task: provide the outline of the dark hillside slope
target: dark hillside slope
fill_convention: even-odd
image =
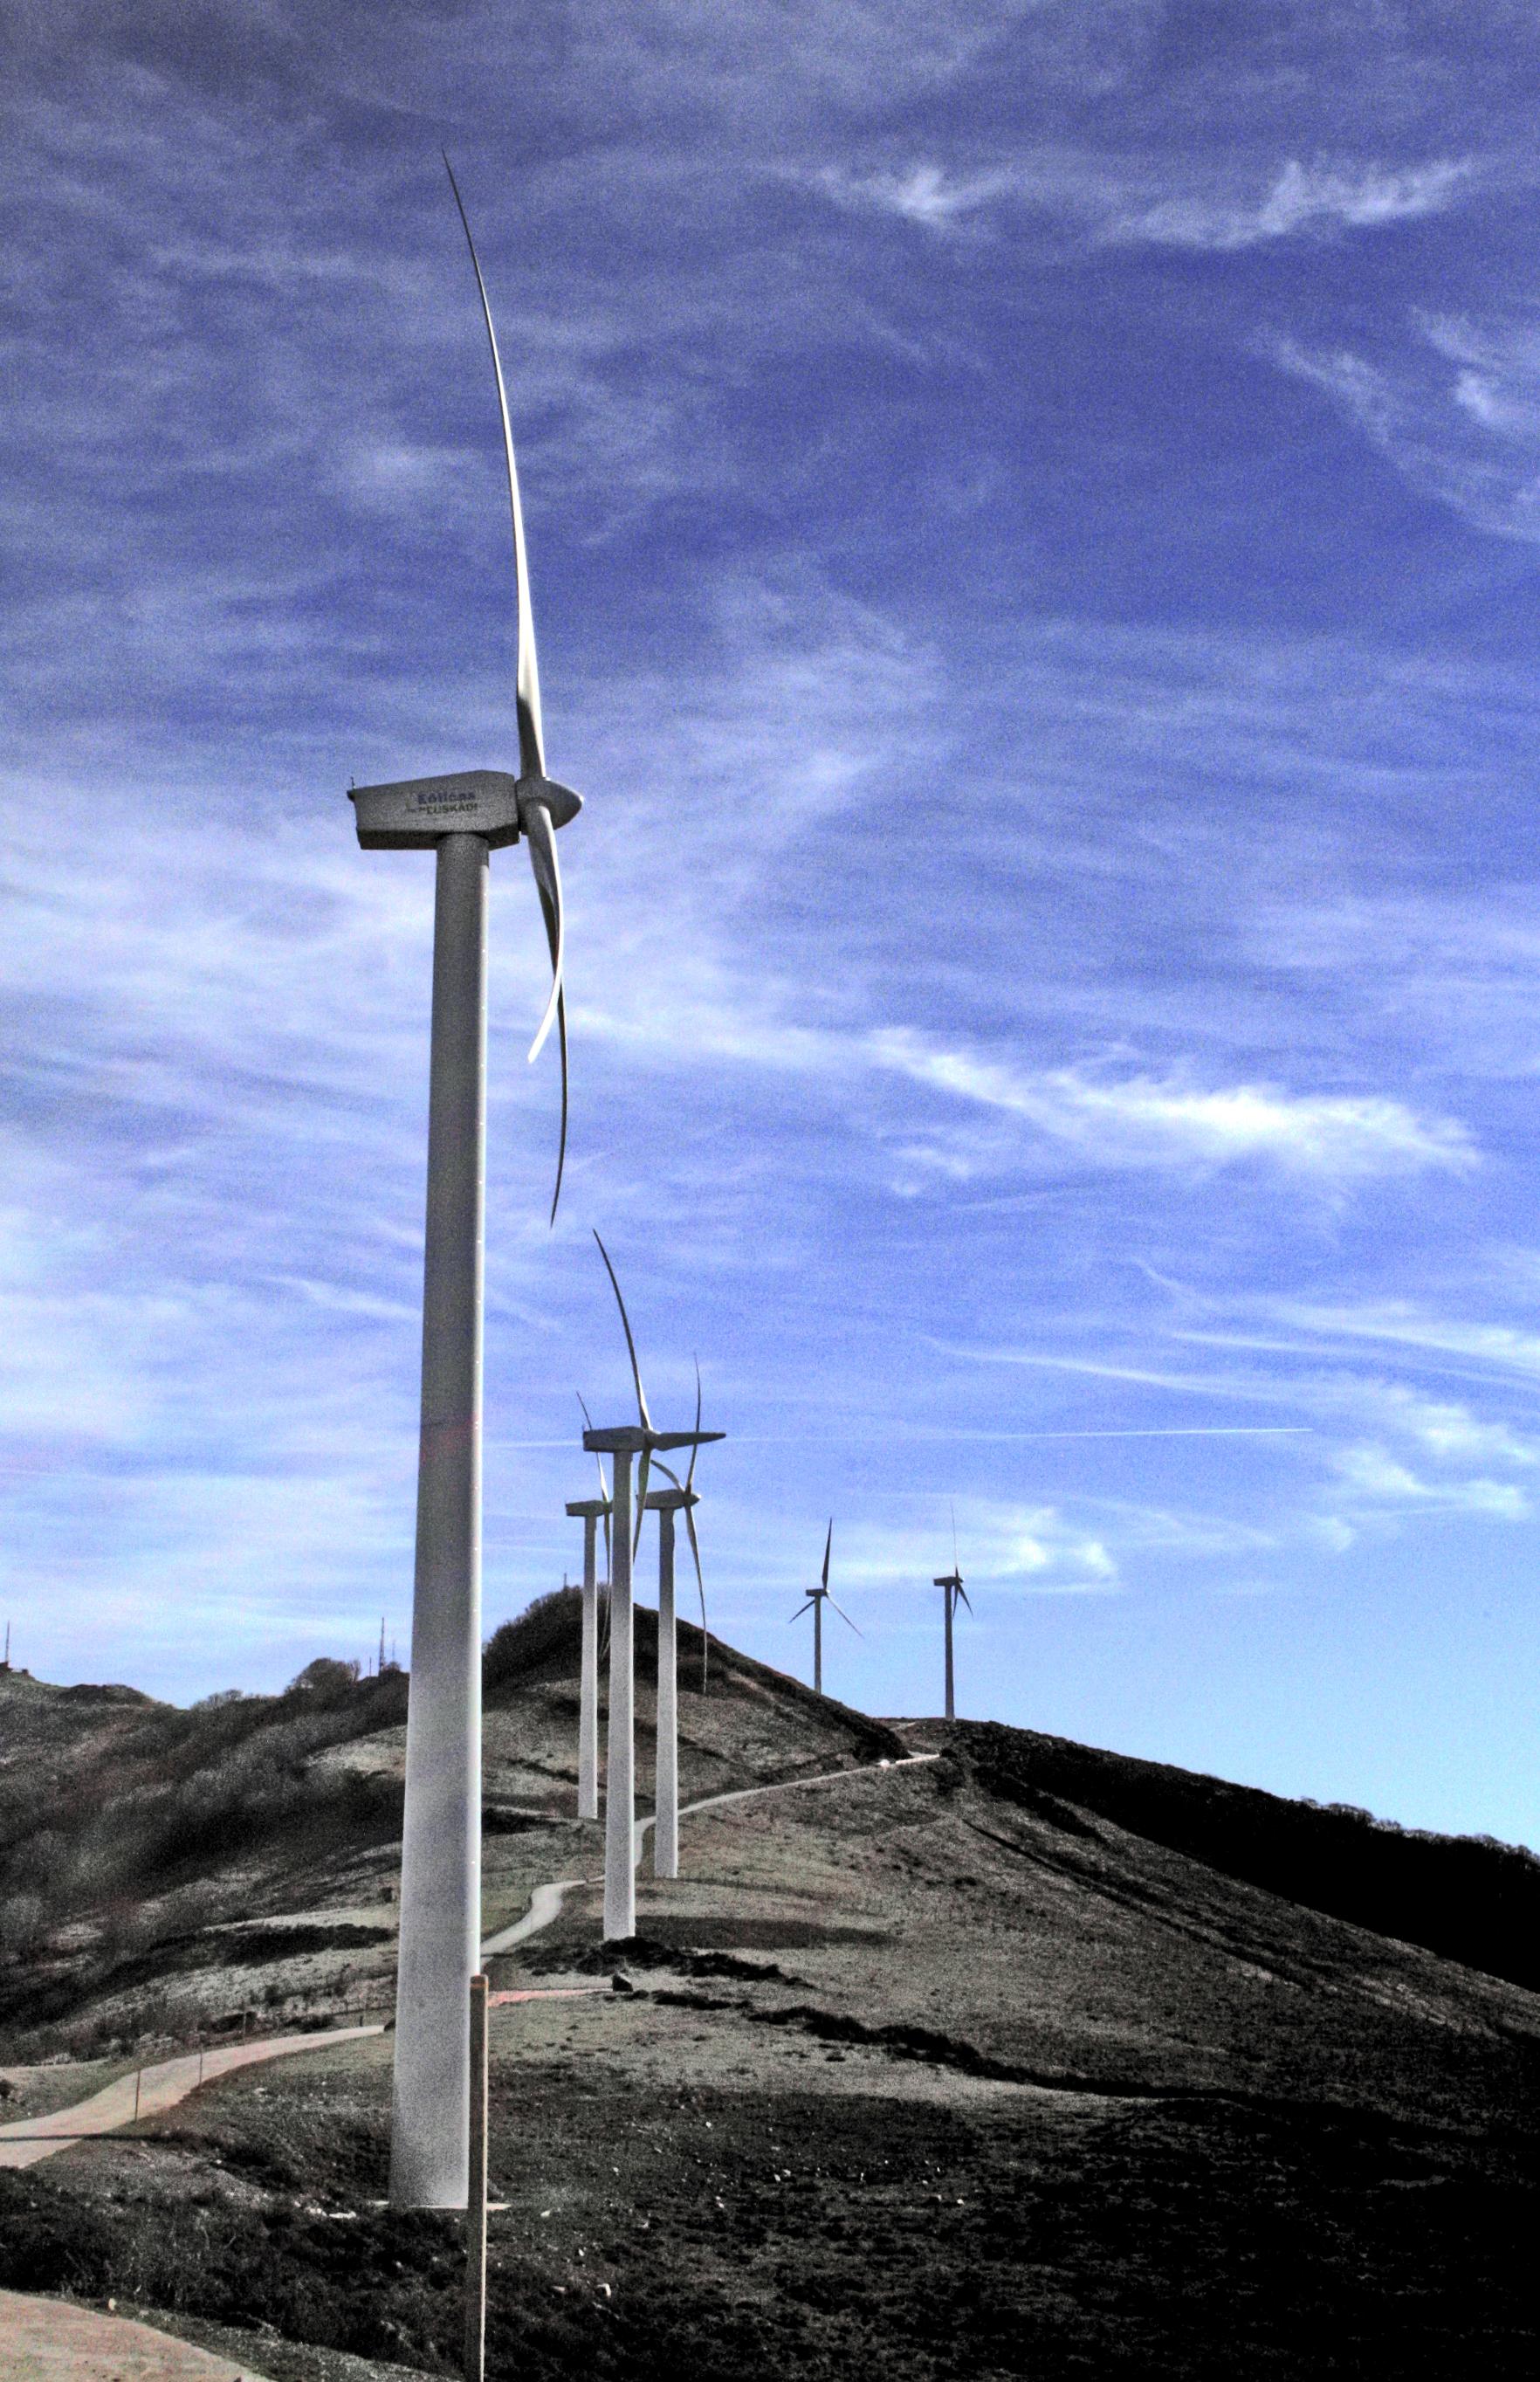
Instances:
[[[499,1935],[545,1881],[573,1881],[551,1925],[487,1958],[500,1997],[492,2014],[489,2382],[736,2382],[750,2368],[803,2382],[1232,2381],[1233,2376],[1528,2378],[1536,2365],[1533,2248],[1540,2217],[1540,1995],[1238,1874],[1322,1814],[1008,1729],[902,1724],[937,1759],[896,1763],[901,1736],[715,1645],[707,1697],[689,1637],[680,1706],[685,1799],[727,1795],[685,1819],[677,1879],[640,1867],[636,1941],[602,1945],[602,1831],[575,1818],[576,1604],[559,1597],[498,1637],[486,1664],[483,1916]],[[140,2299],[246,2330],[242,2355],[273,2371],[257,2327],[446,2375],[458,2370],[458,2225],[385,2209],[394,2039],[384,2032],[217,2081],[128,2140],[75,2145],[42,2170],[0,2175],[0,2281]],[[296,1798],[289,1819],[199,1857],[114,1940],[110,1912],[85,1909],[0,1969],[16,2093],[64,2106],[52,2048],[191,2039],[253,2009],[263,2032],[389,2006],[395,1966],[396,1821],[405,1737],[388,1683],[308,1706],[270,1699],[260,1714],[140,1714],[166,1734],[167,1767],[139,1788],[192,1801],[231,1759],[275,1764]],[[652,1622],[640,1621],[639,1805],[650,1804]],[[80,1769],[78,1811],[110,1798],[123,1750]],[[34,2022],[44,1987],[60,2015]]]
[[[948,1739],[988,1791],[1050,1816],[1056,1803],[1104,1817],[1123,1829],[1291,1901],[1533,1989],[1540,1986],[1540,1861],[1531,1851],[1482,1837],[1457,1837],[1401,1828],[1352,1809],[1293,1800],[1204,1775],[996,1724],[959,1724],[950,1732],[924,1723],[905,1731],[914,1741]]]

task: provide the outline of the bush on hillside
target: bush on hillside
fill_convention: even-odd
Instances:
[[[346,1661],[323,1656],[313,1660],[298,1674],[285,1691],[286,1695],[300,1694],[329,1700],[346,1695],[359,1682],[361,1666],[357,1660]]]
[[[550,1657],[568,1649],[574,1639],[581,1615],[581,1590],[566,1587],[536,1598],[522,1614],[500,1625],[483,1649],[483,1689],[489,1689],[522,1678]]]

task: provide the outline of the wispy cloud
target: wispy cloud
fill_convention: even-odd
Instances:
[[[873,1050],[881,1063],[984,1107],[1014,1114],[1096,1163],[1208,1169],[1255,1159],[1271,1161],[1289,1172],[1337,1185],[1432,1168],[1465,1172],[1476,1162],[1476,1151],[1465,1128],[1448,1120],[1422,1118],[1397,1100],[1374,1096],[1294,1095],[1264,1084],[1209,1089],[1143,1075],[1103,1081],[1069,1068],[1031,1075],[977,1055],[929,1046],[899,1028],[874,1036]]]
[[[1523,313],[1486,323],[1430,313],[1414,313],[1396,339],[1382,336],[1374,350],[1280,338],[1270,350],[1281,367],[1324,389],[1412,486],[1450,507],[1476,527],[1531,543],[1540,537],[1540,332],[1527,305]]]
[[[1476,167],[1472,160],[1437,160],[1393,168],[1372,163],[1345,165],[1285,161],[1269,187],[1256,199],[1184,196],[1163,199],[1106,227],[1104,238],[1220,251],[1237,250],[1297,236],[1377,228],[1444,211],[1469,189]]]
[[[1034,1506],[973,1497],[957,1502],[959,1543],[966,1542],[965,1572],[970,1588],[1048,1593],[1106,1592],[1119,1584],[1119,1565],[1102,1537],[1050,1505]],[[941,1541],[934,1525],[877,1526],[864,1523],[842,1534],[838,1574],[860,1589],[911,1588],[935,1571]]]
[[[1235,168],[1192,166],[1175,178],[1169,161],[1045,144],[1010,157],[949,166],[932,158],[864,166],[825,166],[805,178],[844,209],[889,216],[937,234],[955,234],[1005,204],[1061,224],[1086,242],[1103,245],[1151,245],[1222,252],[1244,250],[1267,242],[1371,230],[1439,213],[1457,203],[1480,179],[1474,159],[1437,159],[1393,167],[1376,163],[1284,160],[1259,190],[1253,175],[1244,181]]]

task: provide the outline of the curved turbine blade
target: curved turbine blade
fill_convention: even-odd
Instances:
[[[541,905],[552,966],[552,984],[546,1008],[528,1054],[531,1063],[538,1057],[553,1022],[556,1023],[560,1067],[560,1119],[557,1162],[549,1222],[554,1227],[562,1185],[568,1129],[569,1075],[564,974],[564,913],[556,838],[547,809],[532,802],[522,812],[525,836]]]
[[[547,807],[532,800],[522,806],[520,816],[543,910],[553,973],[551,989],[544,1013],[527,1056],[531,1063],[537,1058],[556,1015],[564,989],[565,929],[561,883],[556,835]]]
[[[540,694],[521,509],[506,388],[488,297],[461,193],[446,153],[444,160],[471,253],[492,356],[497,392],[508,484],[516,571],[518,645],[516,692],[521,776],[544,777],[544,768]]]
[[[831,1596],[827,1599],[832,1607],[856,1634],[864,1636],[864,1634]]]
[[[652,1450],[643,1445],[639,1459],[635,1528],[632,1548],[633,1560],[640,1546],[646,1509],[647,1486],[652,1460]]]
[[[604,1522],[605,1547],[606,1571],[611,1560],[610,1510],[611,1503],[611,1492],[605,1476],[602,1458],[596,1452],[594,1457],[599,1481],[601,1498],[605,1504]],[[576,1393],[588,1431],[592,1432],[593,1428],[591,1416],[581,1393]]]
[[[707,1692],[709,1638],[702,1562],[692,1507],[687,1505],[684,1509],[686,1529],[696,1573],[702,1620],[702,1694]]]
[[[641,1378],[634,1340],[625,1305],[614,1269],[601,1237],[594,1227],[593,1234],[614,1290],[620,1314],[631,1367],[639,1410],[639,1418],[644,1430],[651,1430],[653,1427]],[[642,1453],[642,1480],[644,1484],[646,1474],[647,1453],[644,1449]],[[637,1504],[640,1511],[642,1500],[640,1492]]]
[[[957,1596],[961,1602],[966,1605],[972,1615],[973,1609],[960,1580],[957,1581],[956,1591]]]
[[[813,1601],[811,1598],[790,1616],[788,1616],[788,1624],[801,1617],[805,1613],[813,1609]]]
[[[822,1583],[824,1590],[827,1590],[830,1561],[830,1553],[832,1546],[832,1516],[829,1523],[822,1571]]]
[[[954,1575],[959,1571],[959,1565],[955,1504],[954,1500],[951,1504],[951,1516],[954,1542]]]
[[[694,1428],[696,1434],[700,1433],[703,1409],[703,1391],[698,1356],[694,1358],[697,1384],[697,1400]],[[699,1443],[691,1446],[686,1479],[684,1485],[687,1492],[691,1488]]]

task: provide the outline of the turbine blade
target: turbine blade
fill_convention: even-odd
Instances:
[[[544,777],[542,718],[522,514],[506,388],[488,297],[464,203],[446,153],[444,160],[465,233],[480,296],[495,378],[508,485],[515,561],[518,645],[516,693],[521,776]]]
[[[701,1428],[703,1400],[702,1383],[698,1356],[694,1358],[697,1384],[697,1400],[694,1430],[698,1435]],[[699,1444],[691,1446],[686,1479],[684,1485],[687,1492],[691,1488]]]
[[[959,1579],[957,1584],[956,1593],[960,1602],[967,1606],[972,1615],[973,1610],[972,1606]]]
[[[610,1558],[610,1525],[609,1511],[611,1492],[605,1476],[602,1457],[596,1452],[594,1458],[598,1475],[601,1497],[605,1505],[604,1519],[607,1567]],[[589,1433],[593,1430],[592,1417],[580,1392],[577,1398]]]
[[[633,1561],[640,1545],[646,1508],[647,1485],[652,1459],[651,1450],[644,1445],[641,1452],[638,1471],[635,1530],[632,1546]]]
[[[831,1596],[827,1599],[832,1607],[856,1634],[864,1636],[864,1634]]]
[[[830,1562],[830,1553],[832,1546],[832,1516],[829,1523],[822,1571],[822,1585],[826,1591]]]
[[[684,1509],[687,1534],[696,1572],[702,1620],[702,1694],[707,1690],[709,1638],[702,1562],[692,1507],[687,1505]]]
[[[788,1624],[801,1617],[805,1613],[813,1609],[813,1601],[811,1598],[790,1616],[788,1616]]]
[[[650,1430],[653,1427],[642,1386],[632,1332],[616,1273],[601,1237],[595,1227],[593,1234],[610,1279],[618,1306],[631,1366],[639,1410],[639,1418],[643,1428]],[[647,1458],[647,1450],[642,1451],[643,1480]]]
[[[959,1565],[955,1505],[955,1500],[951,1504],[951,1516],[954,1542],[954,1574],[959,1570]]]
[[[520,818],[540,897],[552,968],[552,986],[545,1009],[528,1054],[532,1063],[538,1056],[556,1015],[564,989],[565,929],[562,893],[556,840],[548,810],[544,804],[532,801],[521,805]]]

